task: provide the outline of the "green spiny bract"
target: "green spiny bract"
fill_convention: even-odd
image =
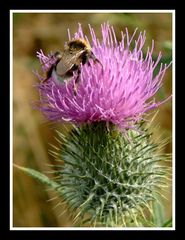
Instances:
[[[150,205],[151,201],[156,199],[157,194],[161,194],[161,188],[165,186],[167,181],[166,173],[169,168],[164,166],[164,162],[169,158],[166,155],[157,153],[159,145],[151,142],[151,135],[142,126],[141,131],[128,130],[127,135],[117,130],[112,126],[107,127],[105,123],[100,123],[85,125],[79,128],[76,127],[66,136],[58,132],[61,143],[60,150],[56,153],[58,161],[63,161],[57,167],[56,173],[58,176],[58,183],[61,187],[57,189],[63,200],[68,203],[69,210],[74,221],[81,219],[81,223],[87,222],[96,226],[141,226],[143,222],[147,222],[146,212],[152,212]]]

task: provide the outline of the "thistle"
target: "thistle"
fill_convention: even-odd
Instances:
[[[152,41],[152,48],[148,50],[145,58],[142,50],[146,38],[145,33],[140,32],[138,39],[136,40],[134,49],[131,52],[130,46],[136,32],[136,30],[130,39],[127,29],[125,34],[122,33],[122,39],[120,43],[116,39],[114,29],[107,24],[102,24],[102,43],[97,39],[93,29],[90,26],[90,31],[92,38],[92,50],[95,55],[103,65],[103,71],[99,64],[94,65],[93,62],[90,66],[86,65],[82,66],[80,81],[78,88],[77,95],[74,95],[74,83],[76,75],[64,84],[57,84],[56,79],[50,78],[47,84],[41,82],[38,86],[41,98],[40,103],[40,109],[49,121],[71,122],[76,124],[103,121],[112,123],[118,126],[122,129],[133,128],[136,123],[143,119],[143,115],[150,110],[158,107],[163,102],[155,102],[155,98],[151,99],[162,85],[162,80],[168,66],[161,64],[158,74],[154,77],[154,71],[157,66],[162,56],[160,52],[155,63],[152,58],[154,43]],[[43,65],[43,71],[45,74],[53,62],[53,58],[49,55],[46,57],[42,51],[38,53],[38,57]],[[73,38],[85,38],[89,41],[83,33],[81,26],[79,24],[79,29]],[[44,80],[43,76],[38,75],[40,81]]]
[[[128,130],[127,132],[129,139],[124,136],[120,131],[116,130],[112,125],[108,131],[105,122],[99,122],[79,127],[74,127],[67,137],[58,131],[58,137],[60,144],[58,150],[54,149],[49,152],[60,162],[55,168],[55,172],[58,177],[58,181],[59,187],[58,191],[64,201],[68,202],[68,206],[72,219],[77,220],[81,219],[81,223],[89,223],[94,226],[142,226],[143,223],[150,225],[145,215],[147,210],[152,214],[151,201],[158,201],[157,196],[161,195],[161,189],[167,185],[166,181],[167,177],[166,175],[169,170],[165,165],[170,156],[163,155],[157,152],[159,145],[152,142],[150,133],[145,128],[140,126],[143,132],[141,134],[134,130]],[[161,146],[165,145],[165,140]]]
[[[72,38],[76,39],[81,38],[91,43],[93,52],[103,66],[103,72],[100,65],[91,63],[81,66],[81,73],[77,93],[74,95],[74,83],[76,74],[63,84],[59,84],[53,75],[46,83],[41,81],[45,78],[37,73],[40,82],[37,86],[40,93],[40,102],[37,107],[49,121],[68,122],[72,123],[72,130],[66,135],[58,131],[59,145],[49,152],[60,162],[53,167],[58,178],[55,183],[48,179],[48,184],[60,194],[61,200],[67,203],[72,219],[82,224],[87,223],[93,226],[148,226],[150,217],[152,213],[151,202],[158,200],[158,196],[166,185],[168,176],[166,174],[169,170],[165,163],[170,157],[158,152],[158,148],[163,146],[165,142],[153,143],[152,134],[145,123],[145,117],[147,112],[158,107],[170,98],[157,102],[153,97],[162,85],[165,72],[169,66],[161,64],[158,72],[154,77],[154,71],[161,60],[161,53],[159,53],[157,60],[153,61],[152,57],[154,42],[152,42],[152,47],[147,50],[145,57],[142,50],[146,38],[145,33],[140,32],[133,49],[131,51],[131,45],[136,32],[130,37],[126,28],[126,34],[121,33],[123,39],[118,43],[113,27],[104,23],[101,27],[102,33],[102,41],[96,38],[94,30],[89,26],[92,42],[85,36],[80,24],[78,31]],[[37,55],[42,65],[42,69],[45,74],[54,62],[51,55],[46,56],[41,50]],[[40,174],[38,179],[42,181]],[[71,36],[68,30],[70,41]]]

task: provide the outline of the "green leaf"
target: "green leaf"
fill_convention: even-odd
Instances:
[[[15,166],[18,170],[19,169],[24,172],[31,176],[35,179],[42,183],[47,185],[56,190],[56,189],[60,187],[60,185],[50,179],[45,175],[33,169],[29,168],[27,168],[14,164],[14,168]]]
[[[161,226],[164,227],[172,227],[172,218],[168,220]]]
[[[165,209],[163,205],[156,201],[154,201],[153,206],[153,221],[155,225],[159,227],[163,226],[164,222],[166,221],[165,216]]]

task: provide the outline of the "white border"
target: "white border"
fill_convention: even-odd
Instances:
[[[175,11],[173,10],[10,10],[10,12],[15,13],[171,13]]]
[[[175,222],[175,10],[10,10],[10,230],[58,230],[116,230],[162,230],[175,230],[176,223]],[[13,190],[12,192],[13,186],[13,33],[13,13],[172,13],[172,41],[173,45],[172,52],[173,61],[172,68],[172,74],[173,82],[172,80],[173,96],[172,100],[173,115],[172,120],[173,118],[172,134],[173,138],[172,145],[173,156],[172,167],[173,171],[172,182],[173,191],[172,198],[172,206],[173,226],[164,228],[160,227],[152,228],[154,227],[132,227],[128,228],[100,227],[96,228],[90,227],[13,227]]]
[[[10,171],[9,169],[10,175],[10,230],[13,230],[13,13],[14,12],[10,11],[10,57],[9,55],[10,59]]]

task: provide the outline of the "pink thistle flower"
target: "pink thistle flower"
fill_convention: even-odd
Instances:
[[[42,84],[43,76],[36,74],[41,82],[38,85],[40,93],[40,109],[49,121],[68,121],[76,124],[96,122],[101,121],[110,122],[124,129],[129,128],[134,128],[134,125],[142,119],[145,113],[152,109],[156,108],[165,101],[169,99],[159,102],[155,102],[155,98],[152,98],[162,85],[163,78],[166,71],[169,66],[161,64],[158,74],[154,77],[154,70],[158,65],[161,58],[160,52],[157,59],[154,63],[152,56],[154,45],[153,40],[151,49],[148,48],[145,58],[142,51],[146,37],[145,33],[140,32],[132,51],[130,47],[137,29],[130,39],[127,28],[125,34],[121,33],[122,37],[121,43],[117,41],[113,27],[108,24],[101,25],[102,37],[102,42],[97,38],[93,29],[89,26],[92,42],[91,46],[94,54],[103,66],[103,72],[100,64],[95,64],[90,59],[90,65],[86,64],[81,66],[81,70],[80,81],[78,86],[77,95],[74,94],[74,83],[76,76],[76,72],[71,78],[63,83],[59,83],[52,77],[46,82]],[[37,55],[42,64],[42,69],[45,74],[48,69],[55,60],[51,55],[45,56],[41,50]],[[82,38],[89,42],[88,38],[84,34],[80,24],[78,31],[73,38]],[[70,34],[68,30],[69,40],[71,40]]]

